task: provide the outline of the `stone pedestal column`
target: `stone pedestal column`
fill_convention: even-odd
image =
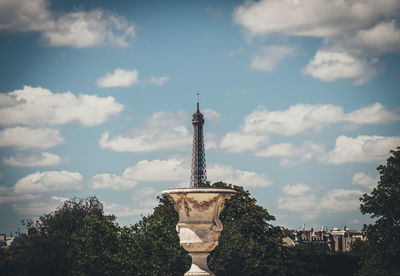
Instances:
[[[186,276],[191,275],[210,275],[214,276],[214,273],[209,270],[207,263],[207,258],[209,255],[209,253],[189,253],[189,254],[192,258],[192,264],[189,270],[189,271],[184,274]]]
[[[218,240],[223,227],[219,217],[220,213],[224,207],[224,201],[236,193],[234,190],[224,189],[198,188],[181,188],[177,189],[164,190],[162,194],[167,196],[174,201],[174,206],[179,215],[179,221],[176,227],[180,240],[180,244],[192,256],[192,264],[190,270],[184,276],[208,276],[215,275],[209,269],[207,265],[207,257],[212,250],[218,245]]]

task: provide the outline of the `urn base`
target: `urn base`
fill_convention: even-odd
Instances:
[[[207,263],[207,258],[209,254],[210,253],[189,253],[189,254],[192,258],[192,264],[189,270],[183,275],[188,276],[215,276],[215,274],[209,270]]]

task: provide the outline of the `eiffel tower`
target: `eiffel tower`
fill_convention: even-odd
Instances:
[[[197,108],[196,112],[192,115],[193,133],[192,161],[191,168],[191,172],[190,187],[193,188],[199,187],[199,185],[207,181],[206,172],[205,150],[204,146],[203,127],[205,121],[203,115],[200,111],[199,106],[199,93],[197,93]]]

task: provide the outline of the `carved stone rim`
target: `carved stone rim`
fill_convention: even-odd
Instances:
[[[170,189],[164,190],[160,193],[163,195],[172,194],[179,194],[198,193],[206,193],[225,194],[236,194],[236,191],[234,190],[228,189],[208,188],[173,188],[175,189]]]

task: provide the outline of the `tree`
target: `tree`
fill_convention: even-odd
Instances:
[[[283,275],[284,268],[283,263],[282,239],[285,233],[280,227],[274,226],[268,222],[276,219],[275,217],[269,214],[267,210],[256,204],[256,199],[252,198],[249,192],[244,190],[243,187],[217,182],[212,185],[213,188],[217,188],[234,189],[237,194],[225,202],[225,207],[221,213],[220,219],[224,227],[219,240],[219,244],[211,253],[209,260],[211,270],[217,275]]]
[[[176,230],[176,225],[178,222],[178,215],[175,210],[172,202],[165,197],[158,197],[159,204],[151,215],[144,217],[130,228],[135,250],[131,254],[137,264],[137,269],[135,275],[166,275],[182,275],[188,270],[191,263],[190,258],[185,250],[180,246],[178,236]]]
[[[29,220],[24,222],[29,235],[20,234],[21,242],[17,246],[10,248],[7,252],[3,251],[8,261],[0,263],[6,270],[5,274],[14,275],[107,275],[123,274],[124,267],[120,265],[125,248],[121,242],[119,227],[115,223],[115,216],[107,216],[103,214],[103,207],[96,197],[91,197],[84,199],[74,199],[66,201],[55,211],[44,215],[35,221]]]
[[[361,269],[357,275],[400,275],[400,265],[399,261],[400,251],[400,147],[395,151],[390,151],[391,155],[387,160],[386,165],[381,165],[377,168],[380,176],[377,187],[373,189],[370,195],[364,194],[360,199],[362,202],[360,209],[363,214],[370,214],[371,218],[376,218],[375,224],[364,225],[364,230],[368,240],[364,243],[359,243],[355,246],[355,250],[362,256]]]
[[[352,275],[358,270],[358,257],[350,254],[347,252],[338,252],[330,251],[325,244],[318,244],[310,242],[311,243],[301,243],[293,247],[286,248],[287,256],[285,264],[287,268],[285,275],[290,276],[311,276],[309,275],[320,276],[335,276],[339,275],[343,276]]]
[[[275,218],[268,213],[266,209],[256,204],[256,200],[250,196],[249,192],[244,190],[243,187],[218,182],[211,185],[207,183],[202,185],[205,187],[234,189],[238,194],[225,202],[225,207],[221,213],[220,218],[224,227],[218,245],[211,254],[209,258],[210,269],[217,275],[278,275],[283,268],[282,258],[282,242],[283,232],[281,228],[273,226],[267,222]],[[137,248],[134,254],[140,265],[136,275],[181,275],[188,270],[191,262],[188,254],[179,244],[179,240],[176,230],[176,225],[178,221],[178,215],[173,207],[173,203],[165,197],[159,197],[160,204],[155,208],[152,215],[145,217],[132,227],[135,244]]]
[[[115,215],[104,215],[102,204],[94,197],[84,199],[73,199],[65,202],[55,211],[44,215],[37,221],[27,221],[26,226],[29,230],[29,235],[20,235],[20,244],[8,250],[0,249],[0,270],[3,275],[123,275],[170,276],[181,275],[188,270],[191,262],[188,253],[180,246],[176,228],[178,221],[178,213],[174,210],[173,203],[166,197],[158,197],[159,203],[152,214],[144,217],[134,225],[122,227],[115,223]],[[209,256],[209,267],[218,275],[247,275],[252,276],[265,275],[348,275],[338,268],[351,261],[347,255],[339,256],[323,248],[307,245],[290,248],[283,246],[282,238],[290,234],[287,230],[269,223],[275,219],[266,209],[256,204],[256,200],[242,187],[218,182],[213,184],[205,183],[205,187],[233,189],[238,193],[226,202],[220,217],[224,227],[219,240],[219,244]]]

